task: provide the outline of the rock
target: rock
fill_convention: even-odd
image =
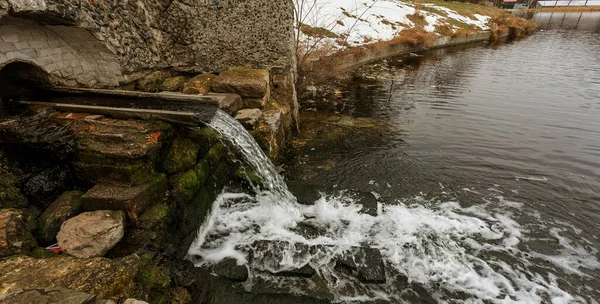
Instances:
[[[27,253],[31,248],[35,247],[36,243],[35,240],[31,234],[29,225],[27,223],[24,212],[16,209],[0,209],[0,257],[2,257],[16,254]]]
[[[81,197],[85,194],[80,191],[69,191],[64,193],[47,208],[38,219],[36,229],[34,234],[39,242],[44,245],[49,245],[54,243],[57,234],[60,230],[62,223],[72,217],[78,214],[81,206]]]
[[[150,304],[147,302],[131,298],[127,299],[122,303],[125,304]]]
[[[18,187],[18,181],[16,177],[8,171],[4,169],[0,166],[0,208],[21,208],[26,207],[28,203],[27,198],[23,195]]]
[[[192,168],[196,162],[199,149],[199,144],[189,138],[180,137],[173,140],[164,158],[163,165],[164,168],[167,173],[173,173],[183,171]]]
[[[96,298],[96,296],[91,294],[60,287],[49,287],[51,288],[39,289],[27,289],[29,290],[18,289],[4,295],[0,295],[0,303],[25,304],[37,303],[54,304],[85,304],[92,303]]]
[[[204,176],[199,177],[195,170],[190,170],[190,171],[183,173],[176,174],[170,178],[170,183],[172,187],[172,190],[169,195],[171,199],[172,198],[177,202],[187,202],[191,200],[198,191],[201,186],[206,182],[206,177]]]
[[[266,106],[269,100],[269,97],[270,96],[266,95],[260,98],[243,98],[243,107],[246,108],[262,108]]]
[[[378,249],[359,247],[361,248],[353,248],[347,252],[349,254],[338,259],[337,264],[353,272],[355,272],[359,280],[365,283],[386,283],[385,268],[382,255]]]
[[[213,85],[213,91],[220,93],[232,93],[240,95],[243,98],[261,98],[270,95],[270,91],[269,74],[267,70],[257,70],[242,69],[238,70],[229,70],[221,72],[214,80]]]
[[[183,93],[188,94],[205,94],[211,91],[213,84],[216,75],[205,73],[206,74],[201,74],[194,77],[184,84]]]
[[[163,203],[157,203],[150,207],[146,210],[142,214],[139,219],[140,221],[140,228],[147,229],[159,229],[165,225],[169,217],[169,206]]]
[[[87,212],[79,215],[64,222],[57,236],[58,244],[62,251],[72,256],[82,258],[101,257],[116,245],[124,237],[124,228],[125,220],[124,213],[120,211],[99,210],[101,211]]]
[[[247,265],[238,265],[236,259],[228,258],[223,260],[217,264],[213,267],[213,271],[218,275],[229,279],[236,282],[242,282],[247,280],[249,275]]]
[[[187,304],[192,303],[192,298],[189,292],[186,288],[178,287],[173,290],[172,295],[172,299],[171,303],[174,304]]]
[[[256,109],[243,109],[238,111],[235,117],[235,119],[239,121],[246,129],[254,130],[257,126],[258,122],[262,115],[262,111],[259,109],[254,108]]]
[[[188,77],[182,76],[178,76],[174,77],[168,78],[164,80],[160,87],[161,91],[180,92],[183,90],[184,86],[189,79]]]
[[[275,241],[261,240],[253,243],[252,248],[252,266],[272,273],[276,275],[286,276],[307,277],[312,277],[316,272],[308,263],[311,257],[311,249],[315,250],[308,245],[297,243],[291,243],[283,241]],[[281,265],[286,261],[291,259],[297,264],[301,266],[295,268],[288,265]]]
[[[41,202],[57,196],[63,191],[72,187],[71,182],[72,177],[68,170],[64,166],[56,165],[40,169],[42,170],[29,173],[26,181],[23,182],[22,190],[25,195],[29,197],[32,202],[37,202],[37,205],[41,205],[41,207],[45,207]]]
[[[235,94],[230,94],[220,93],[218,94],[206,94],[209,96],[219,96],[219,109],[220,109],[233,116],[234,114],[235,113],[243,107],[243,103],[242,99],[239,95]]]
[[[148,92],[159,92],[162,84],[164,80],[172,76],[171,72],[164,70],[156,71],[148,75],[137,81],[136,85],[136,89],[141,91]]]
[[[167,189],[167,183],[165,175],[161,174],[152,176],[151,180],[143,184],[135,186],[121,186],[109,184],[98,184],[88,191],[82,198],[82,210],[86,211],[105,210],[121,210],[126,211],[129,218],[137,222],[138,217],[150,204],[162,201]]]
[[[15,288],[28,289],[42,289],[54,287],[62,287],[96,295],[104,299],[116,299],[130,292],[140,264],[140,258],[136,255],[115,259],[98,258],[86,259],[81,259],[63,255],[54,258],[48,259],[37,259],[26,256],[18,256],[8,259],[0,259],[0,282],[4,283],[0,287],[0,294],[4,294]]]

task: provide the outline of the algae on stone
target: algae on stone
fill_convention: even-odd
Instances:
[[[18,182],[17,178],[8,171],[4,169],[0,166],[0,208],[22,208],[26,207],[28,203],[27,198],[23,195],[18,187]]]
[[[189,138],[179,137],[174,140],[171,144],[164,158],[163,163],[164,170],[168,173],[173,173],[182,171],[187,170],[193,167],[196,162],[197,157],[199,150],[200,146],[196,142]]]

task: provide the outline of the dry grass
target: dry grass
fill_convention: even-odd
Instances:
[[[512,39],[521,37],[532,34],[539,27],[539,23],[534,20],[529,20],[515,16],[511,14],[507,13],[502,13],[502,14],[495,16],[488,21],[488,26],[490,27],[492,34],[492,41],[497,41],[504,35],[508,34],[508,38]]]
[[[420,14],[421,13],[417,10],[414,14],[406,15],[406,16],[410,21],[414,23],[416,27],[421,27],[421,28],[428,25],[428,23],[426,20],[424,15]]]

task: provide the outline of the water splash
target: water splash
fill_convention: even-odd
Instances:
[[[519,212],[524,205],[516,202],[491,205],[489,201],[467,208],[462,208],[458,202],[426,201],[422,198],[400,201],[392,205],[380,204],[377,214],[365,214],[359,200],[342,194],[324,195],[311,206],[300,205],[289,191],[283,179],[253,139],[239,123],[220,111],[209,125],[239,150],[247,162],[265,182],[264,188],[253,195],[242,193],[221,193],[213,204],[212,214],[203,225],[196,241],[189,249],[189,255],[201,258],[197,266],[215,263],[227,257],[236,258],[239,264],[251,264],[251,278],[245,287],[252,289],[252,282],[258,278],[276,285],[290,279],[265,275],[310,265],[326,283],[335,300],[341,302],[345,301],[382,299],[397,302],[407,301],[402,296],[402,289],[417,283],[425,287],[432,297],[441,302],[460,294],[465,303],[588,303],[584,298],[572,295],[558,286],[557,274],[548,271],[541,274],[532,270],[532,258],[549,261],[560,267],[565,272],[585,277],[584,269],[600,269],[596,254],[574,246],[560,236],[556,230],[548,230],[548,235],[556,237],[565,248],[576,248],[557,255],[546,255],[523,249],[519,246],[524,239],[525,228],[511,218],[511,212]],[[387,284],[362,284],[352,277],[341,274],[336,270],[336,261],[352,248],[366,246],[379,249],[385,259]],[[258,242],[263,240],[286,242],[277,250],[283,250],[279,262],[256,265],[257,255],[252,262],[247,259],[247,252]],[[304,281],[293,281],[295,293],[303,293],[315,285]],[[319,249],[299,255],[293,243]],[[310,237],[300,231],[300,226],[310,227],[319,233]],[[408,280],[409,285],[398,286],[395,281]],[[505,201],[500,195],[497,200]]]

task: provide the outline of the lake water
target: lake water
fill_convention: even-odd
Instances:
[[[527,303],[600,303],[600,13],[538,13],[529,15],[541,23],[541,31],[526,39],[496,46],[482,45],[431,51],[418,58],[396,58],[362,68],[362,77],[344,93],[347,100],[342,113],[334,115],[315,112],[302,113],[302,129],[284,163],[286,179],[319,188],[328,193],[350,189],[371,194],[380,201],[433,210],[445,209],[452,201],[455,213],[475,216],[495,225],[504,237],[496,241],[480,241],[475,237],[459,238],[459,246],[511,282],[499,295],[509,302],[520,300]],[[430,221],[407,219],[406,225],[424,225],[440,236],[453,234],[459,226],[445,230],[435,225],[442,219],[431,215]],[[423,277],[407,271],[409,277],[430,287],[445,281],[436,273],[443,265]],[[493,287],[482,293],[467,291],[462,300],[480,300],[495,294]],[[511,288],[528,290],[528,297],[510,290]],[[547,290],[536,292],[532,285],[539,284]],[[468,269],[477,269],[477,263],[466,263]],[[421,259],[425,263],[436,263],[436,259]],[[454,296],[450,295],[441,298],[450,301]]]

